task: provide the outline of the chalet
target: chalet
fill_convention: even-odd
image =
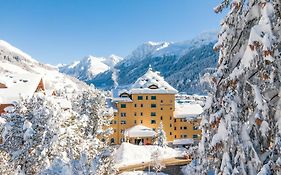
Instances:
[[[9,106],[13,106],[14,103],[19,101],[21,97],[26,98],[30,97],[36,92],[43,91],[44,93],[45,89],[44,84],[42,77],[40,75],[32,74],[7,74],[9,73],[0,76],[0,114],[5,113],[5,109]]]

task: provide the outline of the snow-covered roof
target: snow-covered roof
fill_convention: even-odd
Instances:
[[[203,108],[198,104],[184,103],[175,103],[175,118],[182,118],[195,117],[199,115],[203,112]]]
[[[127,137],[152,137],[156,136],[156,132],[154,131],[150,128],[143,125],[137,125],[135,126],[134,126],[130,128],[125,130],[125,134],[123,134]]]
[[[178,92],[178,91],[166,82],[162,76],[160,76],[160,74],[161,73],[152,71],[152,68],[149,68],[147,72],[134,83],[131,88],[131,92],[132,94],[141,93],[158,93],[162,94],[164,93],[173,94],[177,94]]]
[[[132,99],[131,99],[128,97],[121,97],[119,98],[113,98],[113,102],[133,102]]]
[[[41,75],[28,73],[26,74],[4,74],[4,75],[0,77],[0,82],[4,83],[7,87],[8,88],[0,88],[1,104],[12,104],[20,99],[20,97],[29,97],[33,95],[36,90],[41,79]]]
[[[174,145],[188,145],[193,144],[194,140],[193,142],[193,139],[188,139],[190,138],[186,139],[175,139],[173,142]]]

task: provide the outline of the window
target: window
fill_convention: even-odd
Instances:
[[[156,96],[151,96],[151,100],[156,100]]]
[[[170,135],[172,135],[172,132],[170,132]]]
[[[170,111],[171,110],[174,108],[170,107]]]
[[[140,116],[143,116],[143,112],[140,112]]]
[[[114,124],[117,124],[117,122],[118,121],[114,120]]]
[[[143,104],[141,104],[141,107],[143,107]]]
[[[156,108],[156,104],[151,104],[151,108]]]
[[[187,138],[187,135],[183,134],[182,136],[181,134],[181,138]]]
[[[137,114],[138,113],[134,112],[134,116],[137,116]]]
[[[163,117],[161,115],[160,120],[163,120]]]
[[[176,130],[176,127],[174,127],[174,130]]]
[[[163,110],[163,108],[160,109]]]
[[[125,120],[121,120],[121,125],[126,124],[126,121]]]
[[[172,124],[170,124],[170,127],[172,127]]]
[[[181,122],[187,122],[187,120],[185,119],[180,119]]]
[[[163,100],[161,100],[161,103],[163,103]]]
[[[176,119],[174,119],[174,122],[176,122]]]
[[[148,96],[146,96],[146,100],[148,100]]]
[[[134,107],[137,107],[137,104],[134,104]]]
[[[111,143],[112,145],[115,141],[114,138],[111,138]]]
[[[172,117],[170,115],[170,120],[172,120]]]
[[[198,126],[193,126],[193,130],[198,130]]]
[[[196,139],[198,138],[198,135],[193,135],[193,138]]]
[[[121,131],[121,134],[124,134],[125,132],[125,130],[123,128]]]
[[[151,120],[151,124],[156,124],[156,120]]]
[[[175,134],[174,138],[177,138]]]
[[[135,119],[134,122],[135,126],[137,122]]]
[[[141,120],[140,122],[142,125],[143,121],[143,120]]]
[[[117,116],[117,113],[115,111],[114,116]]]
[[[143,96],[138,96],[138,100],[143,100]]]
[[[121,104],[121,108],[126,108],[126,104]]]
[[[180,130],[182,130],[182,127],[180,127]]]
[[[113,124],[113,121],[110,121],[110,124]]]
[[[185,130],[187,130],[187,127],[185,126],[182,128]]]
[[[126,113],[124,112],[122,112],[121,115],[121,117],[126,117]]]
[[[151,112],[151,116],[156,116],[156,112]]]

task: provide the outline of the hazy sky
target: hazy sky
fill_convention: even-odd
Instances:
[[[44,63],[56,64],[59,63],[69,63],[82,57],[90,54],[98,56],[107,56],[114,54],[122,56],[126,56],[139,45],[147,41],[182,41],[190,39],[198,35],[203,32],[218,30],[223,15],[214,14],[213,9],[221,0],[1,0],[0,5],[1,12],[0,21],[0,38],[19,48],[29,54],[34,58]]]

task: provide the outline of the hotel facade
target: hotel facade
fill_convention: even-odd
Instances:
[[[150,67],[147,72],[142,76],[127,90],[114,90],[113,95],[112,102],[115,109],[114,116],[110,126],[113,128],[113,133],[110,137],[110,144],[120,144],[126,141],[135,144],[153,144],[157,139],[157,131],[161,121],[166,135],[168,143],[195,143],[200,137],[201,132],[198,128],[200,120],[197,116],[203,111],[199,104],[190,104],[184,105],[176,103],[175,95],[179,92],[166,82],[159,72],[155,72]]]

